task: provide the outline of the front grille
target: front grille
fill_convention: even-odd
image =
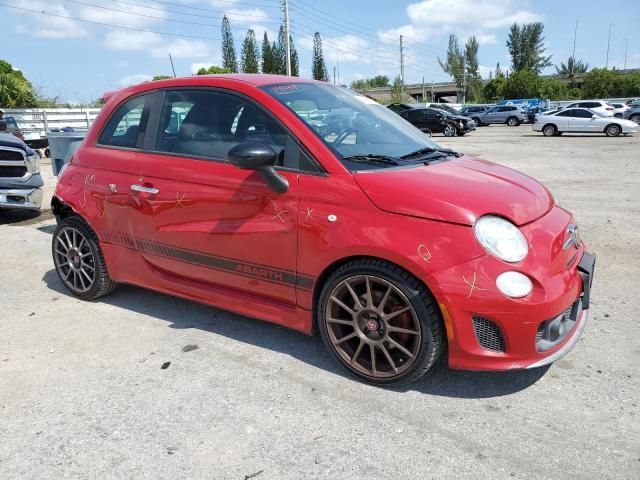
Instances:
[[[11,161],[12,160],[24,160],[24,156],[19,151],[9,150],[0,149],[0,161],[7,160]]]
[[[0,178],[4,178],[23,177],[27,172],[26,166],[22,165],[18,165],[14,166],[0,166]]]
[[[572,330],[575,325],[578,316],[582,308],[582,303],[579,299],[578,301],[566,308],[562,313],[551,319],[542,322],[538,327],[536,334],[536,349],[539,351],[545,351],[551,349],[562,341]]]
[[[478,316],[474,316],[472,319],[475,334],[479,344],[484,348],[488,350],[500,352],[505,352],[505,344],[503,335],[499,326],[491,320]]]

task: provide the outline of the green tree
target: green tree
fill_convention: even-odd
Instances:
[[[504,99],[504,88],[506,84],[507,80],[505,76],[501,74],[501,76],[494,78],[487,83],[485,85],[483,89],[483,96],[486,101],[492,102],[496,102]]]
[[[495,71],[494,78],[500,78],[505,76],[505,75],[500,66],[500,64],[501,63],[497,62]]]
[[[173,77],[166,75],[157,75],[152,78],[152,81],[164,80],[168,79],[173,78]]]
[[[263,38],[262,49],[262,73],[266,73],[268,74],[273,73],[273,59],[271,47],[266,30],[265,30]]]
[[[373,88],[382,87],[386,87],[390,85],[390,82],[388,76],[384,75],[377,75],[367,80],[368,84]]]
[[[0,59],[0,106],[11,108],[28,108],[37,106],[37,95],[33,86],[24,76],[21,71],[15,70],[11,64]]]
[[[229,20],[226,15],[223,18],[221,31],[222,37],[222,54],[223,68],[229,69],[232,73],[238,73],[238,65],[234,43]]]
[[[464,82],[464,66],[465,62],[464,55],[459,45],[458,40],[455,34],[450,34],[449,39],[446,61],[442,61],[438,56],[438,62],[445,73],[449,74],[453,79],[458,89],[462,91]]]
[[[603,98],[617,96],[622,83],[620,72],[616,69],[611,70],[603,68],[599,69],[595,68],[585,75],[582,85],[582,93],[585,98]]]
[[[477,101],[481,99],[483,92],[483,85],[481,77],[479,73],[479,67],[478,56],[479,44],[474,35],[467,40],[464,53],[466,73],[467,77],[466,82],[466,88],[465,97],[467,101]]]
[[[401,78],[399,75],[394,78],[394,81],[391,87],[390,99],[391,103],[405,103],[409,100],[409,96],[405,92],[404,86]]]
[[[314,36],[313,45],[312,68],[312,74],[314,79],[323,81],[328,82],[328,75],[326,65],[323,54],[322,40],[319,32],[315,32]]]
[[[567,63],[561,62],[559,66],[555,66],[557,74],[566,77],[570,79],[570,85],[574,85],[574,79],[576,74],[582,74],[587,72],[589,67],[588,63],[584,62],[580,60],[576,60],[571,56],[567,59]]]
[[[221,67],[214,65],[211,66],[207,68],[202,67],[197,71],[197,75],[218,74],[234,73],[229,70],[229,69]]]
[[[299,57],[294,45],[293,40],[291,36],[289,36],[290,47],[291,69],[291,75],[297,77],[299,76]]]
[[[538,74],[545,68],[552,65],[551,56],[545,56],[544,38],[543,34],[544,26],[540,21],[519,26],[515,23],[511,25],[509,34],[506,44],[512,59],[512,70],[515,72],[525,70],[531,70]]]
[[[540,78],[534,71],[528,70],[519,70],[510,75],[505,84],[502,93],[505,98],[513,99],[522,98],[535,98],[539,96],[540,88]]]
[[[246,35],[242,46],[241,55],[241,59],[242,71],[246,73],[259,73],[259,55],[257,43],[254,30],[249,29]]]

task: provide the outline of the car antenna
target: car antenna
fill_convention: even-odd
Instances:
[[[176,75],[174,65],[171,54],[169,51],[169,57],[173,73],[173,77],[176,78]]]

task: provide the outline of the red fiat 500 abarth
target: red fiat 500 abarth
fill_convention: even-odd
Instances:
[[[583,247],[572,214],[557,205],[549,191],[531,178],[504,167],[443,149],[399,116],[368,98],[320,82],[269,75],[227,75],[183,78],[147,83],[113,93],[60,178],[52,204],[58,223],[52,246],[55,267],[64,285],[81,299],[95,299],[110,292],[118,282],[138,285],[287,326],[309,334],[318,330],[332,355],[353,374],[376,384],[408,383],[425,373],[445,350],[452,368],[491,370],[523,369],[549,364],[569,351],[577,342],[586,323],[594,258]]]

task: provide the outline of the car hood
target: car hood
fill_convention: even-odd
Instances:
[[[466,156],[452,160],[426,166],[360,172],[355,175],[355,179],[364,192],[377,207],[388,212],[467,225],[473,225],[478,218],[486,214],[496,214],[508,219],[517,225],[526,224],[542,216],[552,208],[554,201],[548,190],[532,178],[508,168],[486,161]]]
[[[472,120],[471,118],[463,115],[459,115],[449,114],[447,117],[447,118],[460,121],[461,120],[468,122]]]

